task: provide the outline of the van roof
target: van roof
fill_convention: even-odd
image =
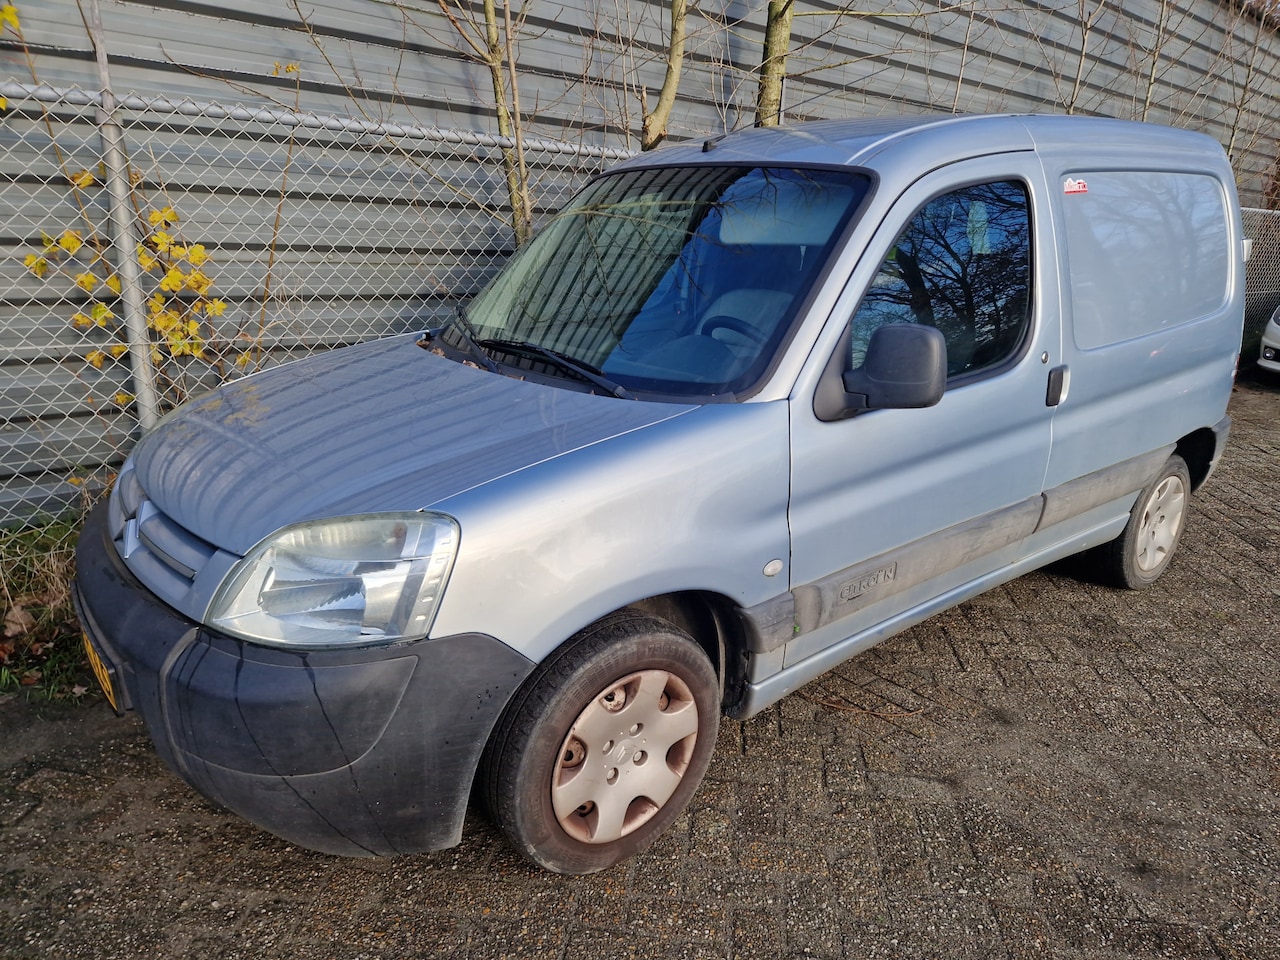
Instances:
[[[1045,115],[934,115],[810,121],[776,127],[747,129],[702,141],[682,142],[639,155],[621,165],[625,168],[659,165],[758,163],[793,165],[878,166],[890,156],[897,163],[919,152],[930,168],[972,156],[1027,150],[1055,153],[1066,150],[1083,156],[1138,150],[1148,154],[1171,151],[1199,156],[1220,164],[1223,153],[1216,141],[1204,135],[1154,124],[1104,118]]]

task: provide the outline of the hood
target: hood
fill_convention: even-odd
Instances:
[[[176,410],[138,444],[133,457],[137,479],[156,506],[185,529],[221,548],[241,555],[271,532],[290,523],[331,516],[420,509],[481,484],[582,447],[680,415],[692,406],[616,399],[508,378],[436,356],[418,346],[414,337],[399,337],[350,347],[276,368],[221,388]]]

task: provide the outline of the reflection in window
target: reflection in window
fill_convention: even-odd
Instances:
[[[757,380],[779,348],[805,298],[867,190],[868,178],[854,172],[781,168],[693,166],[626,171],[597,179],[541,232],[472,304],[467,312],[481,343],[529,342],[558,352],[599,370],[629,390],[692,396],[713,396],[744,390]]]
[[[1139,171],[1088,171],[1077,175],[1088,183],[1088,192],[1063,198],[1075,340],[1086,349],[1124,341],[1194,321],[1213,313],[1227,303],[1230,272],[1230,238],[1224,194],[1216,178],[1205,175]]]
[[[1031,276],[1029,204],[1026,189],[1018,182],[1004,181],[967,187],[935,198],[918,211],[896,241],[852,320],[852,367],[861,366],[873,330],[887,323],[922,323],[937,327],[946,338],[949,376],[955,376],[992,366],[1014,355],[1029,325]]]

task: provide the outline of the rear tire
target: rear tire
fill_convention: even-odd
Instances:
[[[1187,521],[1191,485],[1188,468],[1181,456],[1173,455],[1166,462],[1158,476],[1141,492],[1135,503],[1124,531],[1117,539],[1099,548],[1100,572],[1109,584],[1129,589],[1142,589],[1149,586],[1164,573],[1177,549]]]
[[[720,716],[717,675],[706,653],[691,637],[665,621],[627,613],[613,615],[585,629],[539,667],[506,710],[487,747],[481,769],[483,797],[493,819],[517,850],[534,862],[556,873],[578,875],[601,871],[649,847],[686,808],[712,757]]]

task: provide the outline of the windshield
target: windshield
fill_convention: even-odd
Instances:
[[[707,398],[749,390],[767,368],[846,223],[868,189],[867,177],[845,171],[703,166],[644,169],[606,176],[591,184],[538,234],[467,308],[468,336],[502,363],[532,356],[531,346],[568,358],[622,388],[619,396],[638,393]]]

